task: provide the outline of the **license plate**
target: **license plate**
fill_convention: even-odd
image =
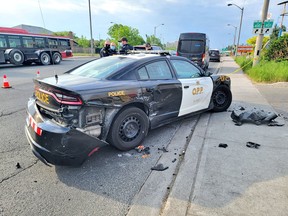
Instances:
[[[38,100],[46,104],[49,104],[49,95],[41,91],[37,90],[35,90],[35,95]]]

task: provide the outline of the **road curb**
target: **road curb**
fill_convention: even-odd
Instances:
[[[211,115],[211,113],[205,113],[201,115],[201,116],[186,150],[185,156],[183,160],[178,173],[171,191],[166,202],[164,203],[163,208],[161,215],[165,216],[186,215],[187,209],[189,206],[190,200],[193,195],[194,190],[197,176],[201,160],[203,156],[203,149],[205,141],[205,134],[206,134]]]
[[[187,157],[186,152],[183,158],[183,151],[187,152],[186,151],[187,143],[186,138],[187,140],[194,131],[195,126],[199,118],[191,118],[183,120],[180,127],[173,137],[167,148],[169,152],[163,154],[163,155],[156,164],[162,163],[165,166],[169,166],[169,169],[162,171],[151,171],[151,173],[141,188],[139,192],[134,198],[128,211],[126,215],[129,216],[142,216],[156,216],[160,215],[162,207],[169,193],[169,190],[174,187],[173,184],[178,171],[183,161],[181,161]],[[174,163],[175,157],[178,163]]]

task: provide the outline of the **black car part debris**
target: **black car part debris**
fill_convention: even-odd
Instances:
[[[164,152],[165,153],[166,152],[170,152],[164,147],[160,148],[157,149],[160,150]]]
[[[163,171],[169,168],[168,166],[163,167],[165,166],[161,163],[151,168],[151,170],[159,171]]]
[[[253,142],[247,142],[246,145],[247,147],[252,148],[258,149],[261,145]]]
[[[272,126],[282,126],[285,124],[279,124],[278,122],[274,121],[278,116],[276,113],[272,112],[267,112],[263,110],[260,110],[255,108],[249,111],[243,110],[243,108],[238,110],[233,110],[232,114],[231,112],[231,117],[236,126],[240,126],[244,123],[253,123],[257,125],[266,124]]]
[[[16,164],[16,168],[19,169],[21,168],[21,166],[19,162]]]
[[[229,147],[227,146],[229,145],[222,143],[220,143],[218,146],[218,147],[223,148]]]

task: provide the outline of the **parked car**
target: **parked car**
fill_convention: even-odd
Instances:
[[[220,51],[217,49],[211,49],[210,51],[209,49],[210,61],[215,61],[220,62],[221,54],[220,56]]]
[[[61,75],[42,79],[34,79],[35,90],[28,102],[25,132],[34,153],[39,159],[47,165],[79,165],[101,147],[110,144],[120,150],[127,150],[135,148],[142,143],[149,130],[188,116],[209,110],[224,111],[230,106],[232,99],[230,88],[230,77],[222,75],[207,75],[201,68],[186,58],[177,56],[149,54],[133,54],[129,55],[119,55],[98,59],[77,67]]]

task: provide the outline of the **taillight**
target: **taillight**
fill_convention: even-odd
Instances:
[[[180,53],[176,52],[176,56],[179,56],[179,54]]]
[[[59,103],[73,105],[81,105],[82,103],[81,99],[78,97],[64,94],[60,93],[54,93],[56,97],[54,97]]]
[[[205,58],[205,54],[202,54],[202,62],[204,62]]]

